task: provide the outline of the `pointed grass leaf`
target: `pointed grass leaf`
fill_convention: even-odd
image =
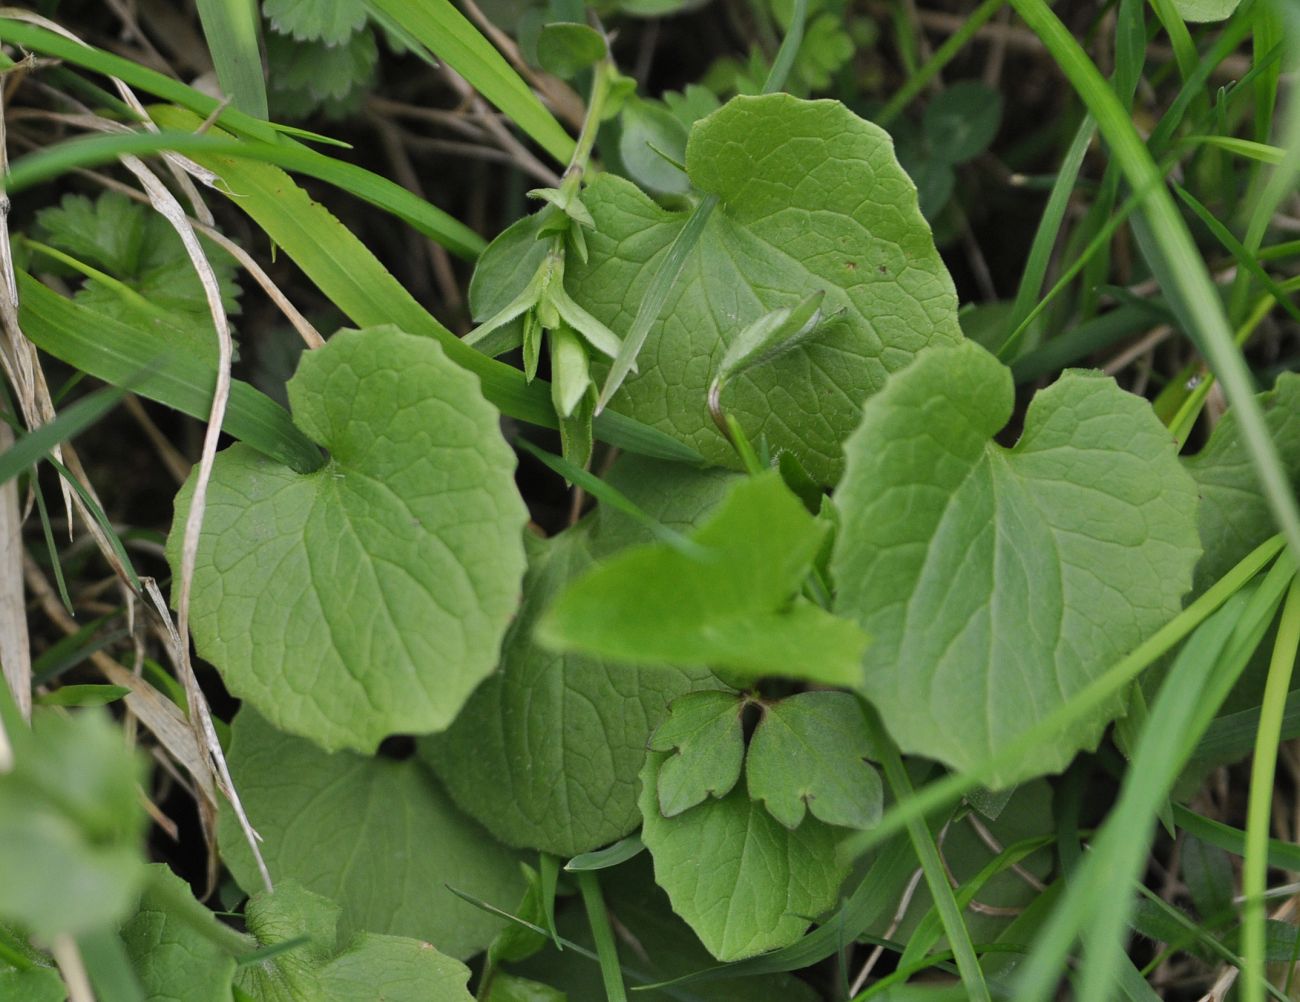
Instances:
[[[810,295],[796,306],[778,309],[761,317],[743,331],[728,347],[718,368],[715,378],[720,386],[741,372],[772,360],[796,348],[816,330],[822,319],[821,309],[825,293],[820,291]]]
[[[237,445],[219,455],[212,477],[194,579],[192,629],[198,651],[219,668],[229,688],[284,730],[311,738],[325,748],[370,751],[389,733],[429,733],[446,728],[476,685],[495,668],[500,641],[515,610],[524,562],[521,534],[527,515],[513,482],[514,455],[500,435],[498,412],[483,400],[475,378],[449,361],[436,342],[388,327],[338,333],[324,348],[305,354],[288,388],[296,423],[332,454],[325,468],[304,476]],[[175,568],[193,480],[179,493],[168,553]]]
[[[839,888],[848,872],[847,861],[838,855],[836,830],[811,817],[793,831],[781,825],[739,785],[722,800],[710,800],[674,818],[662,817],[655,792],[665,753],[651,752],[642,771],[641,809],[644,821],[642,837],[654,860],[656,882],[667,892],[674,911],[692,927],[705,947],[719,960],[732,961],[789,945],[800,937],[812,919],[834,906]]]
[[[1184,460],[1184,466],[1195,480],[1202,499],[1197,519],[1204,554],[1196,570],[1196,591],[1201,591],[1227,572],[1238,560],[1277,530],[1244,444],[1235,410],[1230,409],[1215,427],[1207,444],[1199,453]],[[1300,374],[1282,373],[1273,390],[1259,396],[1267,427],[1294,488],[1300,487]]]
[[[665,543],[643,546],[613,557],[570,586],[542,617],[536,632],[542,643],[560,650],[577,650],[636,663],[659,660],[723,667],[743,678],[774,675],[847,685],[859,679],[861,654],[867,639],[856,626],[802,600],[793,600],[822,544],[826,526],[812,517],[774,471],[737,483],[712,519],[689,538],[703,549],[696,555]]]
[[[744,697],[728,692],[698,692],[685,694],[672,703],[668,717],[651,736],[647,746],[652,751],[670,753],[659,768],[656,791],[660,813],[666,818],[674,817],[712,797],[721,799],[732,790],[740,776],[746,748],[741,717],[746,704]]]
[[[880,819],[883,803],[883,789],[879,773],[865,761],[872,751],[858,698],[847,693],[816,691],[798,694],[764,706],[763,715],[751,738],[745,764],[747,788],[751,799],[763,802],[769,813],[788,829],[797,829],[807,812],[826,824],[861,829],[872,828]]]
[[[835,101],[801,101],[785,94],[737,98],[694,125],[687,147],[686,167],[694,188],[718,200],[640,351],[644,371],[627,379],[609,406],[687,442],[715,463],[736,465],[735,454],[710,420],[705,399],[709,378],[732,343],[754,320],[823,291],[828,315],[816,339],[776,360],[735,377],[729,405],[752,442],[765,436],[773,451],[792,450],[820,483],[833,482],[841,466],[841,443],[859,419],[861,402],[925,346],[960,339],[955,290],[916,205],[915,187],[898,166],[889,136]],[[625,336],[658,266],[690,214],[664,210],[629,183],[607,173],[593,181],[582,197],[598,226],[588,237],[590,261],[569,263],[566,285],[571,295],[609,328]]]
[[[703,667],[661,662],[633,665],[575,652],[558,654],[536,644],[532,631],[539,615],[569,583],[588,570],[596,558],[654,539],[654,531],[679,531],[698,523],[720,502],[735,475],[624,456],[605,477],[633,514],[602,501],[594,516],[546,541],[532,541],[522,607],[502,646],[501,668],[478,688],[448,731],[420,741],[420,757],[433,767],[459,805],[505,842],[566,857],[596,849],[631,833],[641,821],[637,803],[637,780],[650,734],[667,715],[669,704],[684,693],[721,684]]]
[[[835,501],[843,517],[831,563],[839,612],[855,617],[872,636],[859,683],[902,748],[964,770],[996,754],[1178,613],[1200,551],[1195,530],[1197,490],[1176,459],[1174,441],[1147,404],[1098,374],[1072,370],[1033,400],[1019,442],[1008,450],[991,441],[1011,416],[1014,396],[1010,372],[970,341],[958,348],[927,351],[866,404],[863,421],[846,446],[847,468]],[[1066,731],[1040,757],[1003,767],[988,785],[998,787],[1063,768],[1079,749],[1092,746],[1121,705],[1114,699]]]
[[[233,722],[228,765],[249,817],[263,838],[262,852],[277,885],[296,879],[312,892],[328,897],[340,907],[339,934],[347,938],[360,931],[425,940],[447,955],[463,960],[487,946],[504,923],[454,896],[445,885],[449,884],[504,907],[513,907],[525,890],[515,856],[454,807],[425,766],[416,759],[365,758],[351,753],[326,754],[309,742],[278,732],[253,712],[243,708]],[[219,830],[224,861],[243,888],[260,887],[258,871],[231,811],[222,809]]]

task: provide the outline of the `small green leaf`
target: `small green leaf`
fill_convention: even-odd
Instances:
[[[814,519],[784,485],[775,470],[737,484],[714,517],[690,538],[707,552],[692,555],[663,543],[644,546],[614,557],[572,585],[543,616],[536,633],[541,642],[557,649],[577,650],[632,662],[663,661],[707,664],[728,668],[746,677],[777,675],[834,684],[851,684],[859,680],[866,637],[853,625],[795,597],[821,545],[826,526]]]
[[[999,92],[981,83],[963,80],[948,87],[934,97],[926,109],[922,124],[930,155],[944,164],[959,164],[971,160],[989,148],[997,134],[1002,119],[1002,98]]]
[[[192,629],[198,651],[220,669],[228,686],[282,728],[311,738],[327,749],[373,750],[388,733],[429,733],[447,727],[471,692],[495,667],[500,641],[515,610],[524,561],[521,534],[527,515],[513,482],[515,456],[500,436],[498,412],[483,400],[475,378],[449,361],[436,342],[389,327],[337,334],[324,348],[305,354],[288,389],[297,425],[331,452],[331,462],[315,473],[302,476],[237,444],[219,455],[213,473],[194,579]],[[178,494],[176,520],[169,538],[169,557],[176,568],[193,479]]]
[[[420,760],[369,759],[350,753],[326,754],[307,741],[279,733],[246,707],[235,717],[228,757],[231,773],[246,810],[264,840],[261,850],[277,886],[293,880],[340,905],[339,934],[347,938],[360,931],[410,937],[430,942],[447,955],[465,959],[485,948],[504,925],[502,921],[460,900],[445,888],[449,884],[503,907],[513,907],[524,891],[516,857],[455,808]],[[252,890],[262,885],[259,873],[232,811],[220,811],[219,839],[225,863],[242,887]]]
[[[715,377],[719,384],[723,384],[740,373],[773,360],[801,345],[814,333],[822,320],[821,309],[825,293],[819,291],[809,296],[796,306],[778,309],[761,317],[743,331],[728,347],[719,366]]]
[[[659,769],[656,792],[660,813],[665,817],[674,817],[712,797],[721,798],[731,791],[739,778],[745,751],[742,715],[747,702],[744,697],[728,692],[706,691],[683,695],[673,702],[668,718],[658,727],[648,742],[649,750],[671,753]]]
[[[765,706],[763,717],[751,738],[745,768],[749,797],[765,804],[769,813],[786,827],[794,830],[802,823],[806,810],[826,824],[868,830],[880,821],[884,792],[878,772],[864,760],[872,753],[862,710],[855,696],[845,693],[820,691],[799,694]]]
[[[321,40],[303,41],[270,31],[266,39],[270,108],[272,113],[285,118],[303,119],[319,111],[333,118],[340,118],[356,110],[364,100],[378,64],[379,51],[373,32],[361,29],[343,42],[330,43]]]
[[[1228,19],[1236,10],[1242,0],[1173,0],[1174,7],[1185,21],[1197,23],[1222,21]]]
[[[581,71],[593,65],[605,57],[607,49],[605,40],[600,33],[585,24],[564,22],[555,22],[544,25],[537,42],[537,59],[542,68],[564,79],[572,79]]]
[[[1023,435],[1011,450],[991,442],[1013,413],[1014,393],[1010,372],[974,342],[926,352],[866,404],[862,424],[846,445],[847,471],[834,500],[843,515],[831,564],[839,611],[854,616],[873,637],[858,684],[880,711],[886,727],[904,750],[964,769],[988,759],[1074,695],[1178,612],[1200,550],[1195,533],[1196,488],[1178,463],[1170,434],[1143,401],[1096,373],[1071,371],[1035,398],[1025,417]],[[1063,768],[1081,748],[1092,746],[1121,706],[1114,700],[1069,730],[1039,756],[1003,770],[990,785],[998,787]]]
[[[53,706],[99,706],[114,702],[129,694],[131,690],[122,686],[93,684],[75,684],[62,686],[49,692],[36,695],[35,702],[40,705]]]
[[[187,1002],[230,1002],[236,962],[232,947],[238,944],[241,935],[228,927],[221,927],[213,913],[194,899],[188,885],[163,864],[150,865],[151,882],[142,896],[136,912],[121,928],[120,935],[145,995],[152,1002],[180,998]],[[244,952],[255,948],[250,939]]]
[[[496,973],[493,978],[485,1002],[567,1002],[569,996],[560,990],[540,982],[504,973]]]
[[[140,759],[123,744],[121,732],[103,712],[86,710],[70,716],[47,710],[34,714],[30,731],[14,718],[5,721],[15,767],[0,777],[0,920],[16,922],[46,941],[60,934],[78,934],[113,925],[131,912],[144,879],[143,838],[146,818],[139,804],[138,785],[144,776]]]
[[[619,140],[619,155],[630,177],[644,187],[664,194],[685,194],[691,190],[690,180],[680,167],[674,164],[685,162],[688,127],[661,103],[633,97],[625,102],[621,114],[622,127]]]
[[[362,0],[263,0],[263,12],[277,31],[305,41],[319,40],[327,45],[335,46],[345,42],[365,25],[366,13]]]
[[[656,881],[668,894],[674,911],[692,927],[706,948],[719,960],[731,961],[788,945],[799,938],[812,920],[835,905],[837,892],[848,871],[847,861],[838,855],[835,830],[810,817],[793,832],[778,823],[739,786],[721,800],[710,800],[676,817],[663,818],[654,792],[666,754],[651,752],[642,771],[641,809],[644,821],[642,836],[654,859]]]

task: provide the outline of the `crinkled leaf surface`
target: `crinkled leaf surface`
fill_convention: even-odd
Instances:
[[[363,998],[390,1002],[471,1002],[466,986],[469,972],[464,965],[438,952],[427,943],[412,939],[366,933],[358,934],[341,950],[338,944],[339,907],[335,903],[290,880],[271,893],[262,892],[251,898],[246,910],[246,925],[259,944],[270,947],[304,937],[307,941],[240,968],[237,984],[258,1002],[360,1002]]]
[[[0,968],[0,997],[9,1002],[64,1002],[67,998],[67,990],[62,979],[54,968],[47,967],[34,967],[26,969]]]
[[[747,788],[751,799],[763,802],[773,817],[793,830],[804,820],[806,810],[826,824],[862,829],[873,828],[880,820],[884,793],[878,772],[864,760],[872,752],[861,707],[856,698],[848,693],[816,691],[798,694],[767,705],[750,741],[745,766]]]
[[[714,516],[690,537],[700,548],[698,555],[661,543],[636,548],[612,558],[577,581],[551,606],[538,625],[537,636],[548,645],[637,662],[656,659],[705,663],[726,668],[742,676],[781,675],[832,684],[856,683],[866,638],[856,626],[802,600],[793,601],[821,545],[827,526],[813,518],[773,470],[736,484]]]
[[[233,981],[236,969],[235,955],[200,930],[206,924],[216,935],[218,922],[213,913],[193,898],[190,888],[164,864],[150,865],[150,882],[141,898],[136,912],[119,931],[133,968],[149,1002],[231,1002]],[[237,940],[238,934],[227,928],[225,939]],[[251,952],[256,946],[250,941],[245,952]]]
[[[346,937],[359,930],[422,939],[452,957],[465,958],[487,946],[503,922],[452,895],[446,883],[500,907],[513,907],[525,890],[515,856],[454,807],[425,766],[416,759],[365,758],[351,753],[326,754],[309,742],[278,732],[246,708],[234,720],[229,766],[251,821],[263,837],[262,852],[275,881],[294,880],[341,905],[340,935]],[[231,811],[222,811],[220,833],[224,860],[245,889],[260,887],[260,878]]]
[[[656,791],[660,813],[665,817],[673,817],[711,797],[722,797],[732,790],[739,778],[746,749],[741,716],[747,701],[739,694],[724,692],[699,692],[683,695],[672,703],[668,717],[651,736],[648,746],[653,751],[670,753],[658,770]]]
[[[1234,566],[1247,553],[1277,531],[1272,515],[1258,482],[1233,410],[1229,410],[1217,425],[1202,452],[1183,461],[1197,483],[1201,498],[1198,522],[1204,554],[1195,571],[1196,590],[1201,592]],[[1268,427],[1295,489],[1300,489],[1300,374],[1286,373],[1280,376],[1273,390],[1260,396]]]
[[[1010,372],[974,343],[923,354],[866,404],[862,424],[846,445],[847,470],[835,499],[843,517],[831,564],[839,612],[857,617],[874,639],[865,656],[861,687],[880,710],[885,725],[904,750],[966,769],[998,751],[1077,692],[1178,611],[1198,555],[1195,485],[1177,462],[1173,440],[1145,403],[1096,373],[1072,371],[1034,398],[1019,442],[1009,450],[990,441],[1012,414],[1014,395]],[[1002,770],[993,786],[1063,769],[1079,749],[1092,745],[1120,705],[1113,703],[1031,759]]]
[[[735,455],[709,419],[705,397],[710,380],[730,341],[761,316],[824,289],[826,314],[842,310],[814,342],[735,381],[727,404],[753,442],[765,437],[773,451],[792,449],[820,482],[833,482],[841,467],[841,443],[859,420],[861,403],[926,345],[959,339],[955,290],[916,204],[916,189],[898,166],[887,134],[834,101],[804,101],[776,94],[735,99],[693,127],[685,160],[694,188],[721,198],[641,352],[640,376],[630,377],[610,405],[689,443],[713,462],[735,465]],[[651,276],[687,217],[661,208],[629,182],[604,174],[582,196],[596,223],[587,265],[570,261],[565,281],[572,296],[620,336],[626,335]]]
[[[366,30],[353,34],[345,41],[333,44],[317,41],[301,41],[282,34],[268,33],[266,38],[269,95],[274,110],[292,117],[305,117],[318,109],[335,118],[354,110],[362,102],[378,61],[378,47],[373,32]]]
[[[277,31],[304,40],[319,40],[328,45],[337,45],[344,42],[365,24],[366,15],[363,0],[263,0],[263,12]]]
[[[15,766],[0,777],[0,920],[17,923],[47,942],[62,932],[75,935],[115,924],[131,912],[146,874],[142,853],[146,817],[139,803],[138,786],[144,776],[140,760],[122,742],[120,730],[98,711],[85,711],[69,716],[37,711],[31,729],[5,721]]]
[[[524,562],[522,530],[527,514],[513,482],[514,455],[500,435],[498,412],[481,397],[475,377],[449,361],[436,342],[389,327],[337,334],[324,348],[305,354],[288,389],[296,424],[332,456],[321,470],[303,476],[239,444],[221,453],[214,468],[194,580],[192,630],[199,652],[220,669],[229,688],[282,729],[309,737],[328,749],[373,750],[388,733],[425,733],[446,728],[476,685],[495,668],[502,637],[515,610]],[[179,494],[168,554],[175,569],[193,480]]]
[[[73,298],[78,304],[135,328],[142,336],[149,335],[190,350],[215,366],[217,359],[217,341],[203,287],[177,232],[160,214],[117,193],[108,191],[93,201],[81,195],[66,195],[58,206],[37,213],[37,234],[49,244],[117,280],[142,298],[123,297],[117,289],[87,278]],[[238,314],[239,308],[234,259],[222,249],[204,240],[205,252],[219,283],[223,305],[229,315]]]
[[[687,691],[720,685],[706,669],[655,664],[629,665],[579,653],[556,653],[537,645],[531,634],[538,615],[569,582],[589,568],[594,558],[651,538],[646,529],[618,511],[604,506],[581,524],[535,546],[522,609],[505,642],[500,669],[476,690],[450,730],[421,742],[421,755],[436,771],[460,806],[507,843],[571,857],[628,835],[638,825],[637,780],[649,736],[666,714],[670,700]],[[647,513],[671,528],[687,529],[714,508],[735,476],[628,456],[611,470],[607,480]]]
[[[676,817],[664,818],[655,795],[659,771],[667,755],[652,751],[643,769],[640,804],[644,822],[642,837],[654,859],[656,881],[668,895],[674,911],[692,927],[705,947],[719,960],[731,961],[787,945],[801,936],[812,918],[834,906],[839,887],[849,871],[847,862],[838,856],[836,830],[810,817],[794,831],[781,825],[739,785],[722,800],[710,800]]]

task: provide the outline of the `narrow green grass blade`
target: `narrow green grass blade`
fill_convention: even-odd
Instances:
[[[60,600],[70,616],[75,616],[75,611],[68,591],[60,557],[46,503],[37,478],[33,477],[30,481],[37,508],[43,536]],[[33,677],[35,678],[35,668],[33,664]]]
[[[1081,966],[1079,999],[1089,1002],[1112,998],[1120,937],[1132,913],[1133,899],[1116,891],[1137,882],[1152,839],[1151,824],[1177,776],[1181,764],[1170,752],[1180,736],[1193,724],[1199,703],[1245,609],[1248,597],[1239,593],[1198,629],[1176,660],[1152,708],[1129,767],[1117,803],[1057,909],[1050,918],[1018,976],[1016,997],[1027,1002],[1053,997],[1066,965],[1066,958],[1076,938],[1082,934],[1087,950],[1086,962]]]
[[[1134,192],[1145,193],[1141,210],[1143,225],[1136,227],[1145,254],[1172,307],[1218,377],[1230,405],[1235,408],[1246,448],[1275,518],[1294,555],[1300,558],[1300,510],[1257,401],[1251,376],[1235,342],[1217,290],[1169,192],[1160,184],[1161,174],[1129,116],[1082,48],[1043,0],[1012,0],[1018,12],[1043,42],[1088,107]]]
[[[134,329],[89,310],[61,296],[21,271],[18,278],[21,305],[20,321],[25,333],[38,347],[65,362],[115,386],[128,386],[138,393],[202,420],[208,419],[216,377],[214,370],[192,356],[142,339]],[[298,430],[285,410],[248,384],[237,381],[233,384],[223,430],[301,473],[319,468],[324,463],[319,448]]]
[[[586,870],[577,872],[577,881],[598,955],[607,1002],[627,1002],[627,995],[619,962],[616,944],[597,877],[595,871]]]
[[[794,0],[790,26],[779,48],[776,56],[763,84],[761,92],[765,94],[774,93],[783,90],[803,40],[808,4],[808,0]]]
[[[1264,1002],[1263,986],[1267,976],[1265,960],[1266,915],[1263,895],[1267,885],[1269,832],[1272,814],[1275,769],[1281,736],[1283,712],[1300,643],[1300,579],[1293,579],[1284,607],[1266,682],[1252,768],[1247,813],[1246,846],[1241,890],[1246,899],[1242,919],[1242,951],[1244,980],[1241,989],[1242,1002]]]
[[[558,162],[567,164],[574,150],[575,142],[538,99],[505,59],[478,30],[447,0],[365,0],[369,9],[395,23],[444,61],[490,102],[505,114],[524,132],[532,138]]]
[[[1121,306],[1048,340],[1039,347],[1021,356],[1010,364],[1016,384],[1022,384],[1056,372],[1063,368],[1080,362],[1089,356],[1137,334],[1164,320],[1161,311],[1143,304]]]
[[[1179,144],[1187,147],[1208,146],[1218,148],[1248,159],[1269,164],[1282,164],[1286,151],[1279,147],[1260,142],[1229,136],[1207,135],[1191,135],[1184,138]]]
[[[947,871],[932,833],[923,818],[916,818],[907,825],[913,848],[921,864],[934,904],[969,998],[975,1002],[992,1002],[988,986],[948,878]],[[887,734],[874,709],[867,707],[866,718],[871,740],[880,754],[887,782],[895,800],[902,803],[913,798],[914,792],[897,748]]]
[[[108,928],[81,935],[76,940],[87,973],[99,999],[109,1002],[146,1002],[146,997],[127,954],[125,946],[114,929]]]
[[[604,869],[618,865],[640,854],[646,848],[639,836],[634,834],[626,837],[605,848],[580,854],[572,858],[562,868],[569,872]]]
[[[1248,248],[1194,196],[1175,181],[1170,181],[1173,190],[1224,247],[1244,270],[1255,276],[1279,305],[1294,319],[1300,322],[1300,307],[1293,302],[1281,285],[1268,274]]]
[[[198,11],[204,33],[223,92],[230,96],[235,107],[251,116],[264,119],[269,118],[266,88],[260,49],[260,21],[254,0],[197,0]]]
[[[959,28],[948,37],[924,64],[911,74],[903,85],[874,117],[874,122],[886,128],[956,56],[976,35],[982,27],[1006,5],[1007,0],[983,0],[979,7],[966,16]]]
[[[1240,830],[1213,819],[1204,817],[1179,804],[1173,804],[1174,823],[1189,835],[1244,859],[1246,851],[1246,834]],[[1269,866],[1280,869],[1295,871],[1300,869],[1300,846],[1285,841],[1270,839],[1267,844]]]
[[[9,448],[0,454],[0,485],[33,465],[58,444],[73,437],[100,419],[117,405],[126,390],[113,387],[108,387],[96,391],[66,408],[52,421],[21,437]]]

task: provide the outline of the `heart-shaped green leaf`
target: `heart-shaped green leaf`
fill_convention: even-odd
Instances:
[[[860,687],[879,708],[886,726],[904,750],[966,769],[996,753],[1076,693],[1178,611],[1200,551],[1195,526],[1196,486],[1179,464],[1171,436],[1145,403],[1098,374],[1073,371],[1036,397],[1025,416],[1025,431],[1013,449],[990,442],[1011,416],[1015,397],[1010,372],[976,344],[926,352],[866,403],[862,424],[846,444],[847,471],[835,499],[844,519],[831,561],[839,611],[856,617],[872,637]],[[1063,768],[1079,749],[1093,745],[1119,705],[1113,702],[1032,759],[1001,770],[992,785],[1005,785]]]
[[[732,341],[761,317],[823,291],[825,320],[816,337],[781,358],[738,375],[728,391],[728,406],[752,442],[765,436],[773,451],[792,450],[819,482],[832,483],[841,468],[840,444],[858,421],[861,403],[925,346],[959,339],[955,291],[916,203],[916,188],[898,165],[889,136],[836,101],[802,101],[785,94],[737,98],[694,125],[685,153],[692,186],[720,199],[641,351],[641,375],[628,378],[610,405],[689,443],[713,462],[735,465],[735,454],[709,418],[705,399],[708,383]],[[589,260],[569,263],[565,282],[572,296],[618,335],[626,336],[652,276],[690,214],[665,210],[627,181],[608,173],[597,178],[582,195],[597,227],[588,237]]]
[[[858,697],[843,692],[817,691],[799,694],[767,705],[751,739],[745,763],[747,789],[752,800],[764,802],[770,814],[790,830],[799,827],[807,811],[826,824],[863,829],[871,828],[880,821],[884,793],[878,772],[864,760],[872,751]]]
[[[308,737],[329,749],[371,750],[391,732],[426,733],[446,728],[476,685],[495,668],[501,638],[515,609],[524,565],[522,534],[527,512],[513,484],[514,456],[498,431],[499,413],[481,397],[475,377],[450,362],[436,342],[388,327],[337,334],[323,349],[305,354],[288,390],[296,424],[332,454],[324,468],[303,476],[239,444],[220,454],[213,472],[195,573],[191,627],[199,652],[219,668],[231,692],[251,703],[279,728]],[[179,494],[168,556],[176,569],[193,480]]]
[[[746,699],[734,693],[705,691],[683,695],[672,703],[669,717],[658,727],[647,744],[652,751],[671,753],[659,769],[656,789],[660,813],[665,817],[673,817],[711,797],[722,797],[731,791],[739,778],[746,749],[741,721]]]

